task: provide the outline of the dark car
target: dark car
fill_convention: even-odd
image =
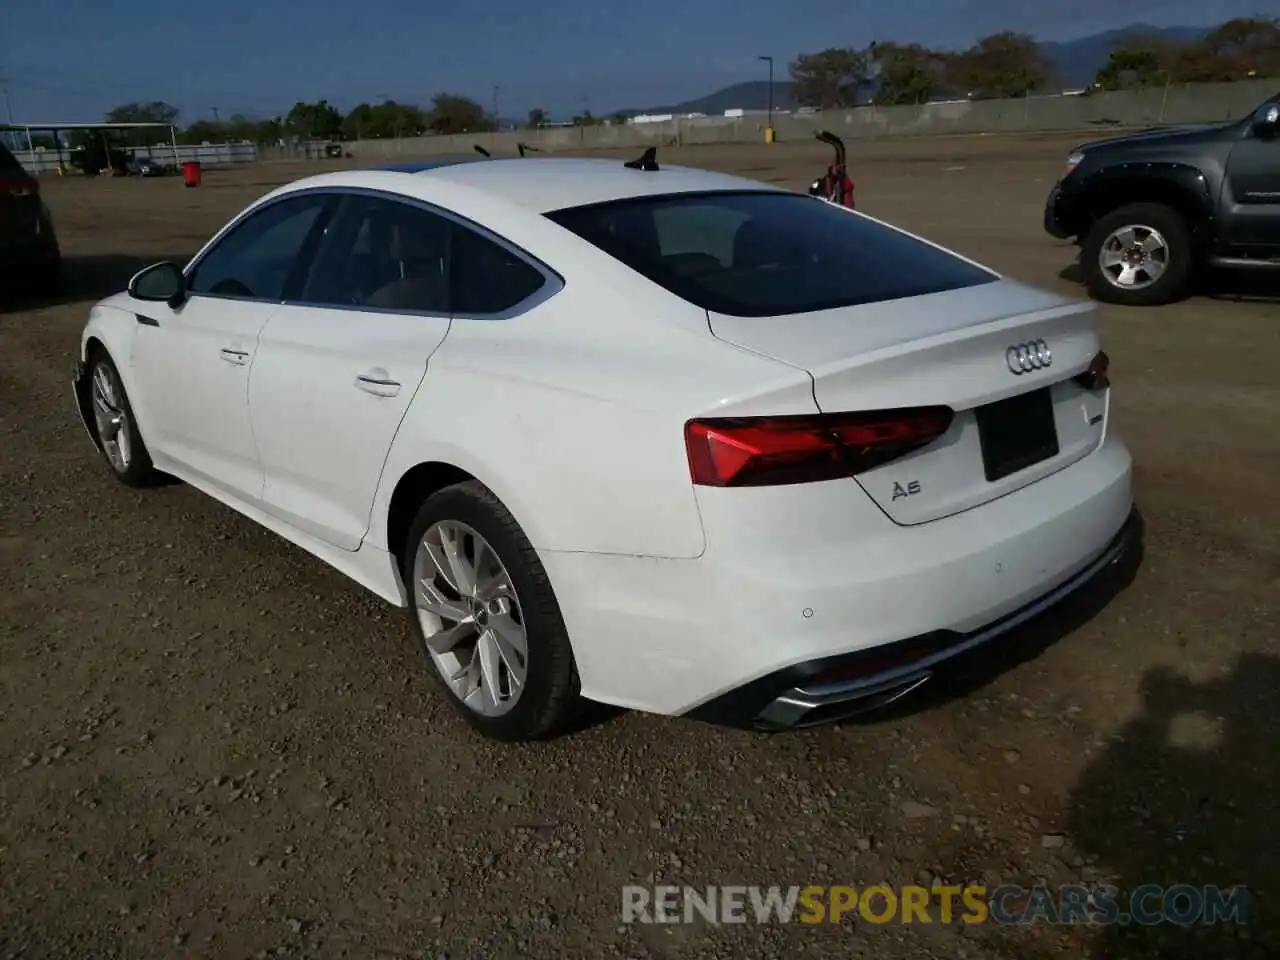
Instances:
[[[126,168],[129,175],[147,178],[173,175],[177,168],[151,157],[143,157],[134,155],[129,161]]]
[[[13,292],[45,292],[57,287],[60,278],[61,256],[49,211],[41,199],[38,180],[27,172],[8,149],[0,142],[0,300]]]
[[[1198,269],[1206,265],[1280,271],[1280,98],[1278,94],[1242,120],[1210,125],[1156,130],[1084,144],[1070,154],[1066,172],[1049,194],[1043,226],[1054,238],[1074,239],[1081,248],[1081,269],[1091,294],[1100,300],[1131,305],[1154,305],[1170,302],[1182,296]]]

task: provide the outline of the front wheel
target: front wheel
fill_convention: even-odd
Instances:
[[[1163,205],[1139,203],[1118,208],[1095,222],[1082,244],[1081,265],[1090,294],[1100,301],[1133,306],[1150,306],[1173,302],[1184,294],[1193,272],[1195,251],[1190,232],[1182,216],[1176,211]]]
[[[504,505],[482,484],[473,481],[448,487],[427,498],[412,525],[402,567],[411,598],[411,627],[453,704],[473,727],[494,740],[518,741],[548,738],[566,728],[579,708],[579,680],[567,632],[548,577],[532,545]]]
[[[157,475],[138,428],[136,418],[126,393],[119,373],[111,358],[104,352],[98,351],[91,361],[89,370],[90,398],[94,430],[100,450],[114,474],[123,483],[132,487],[147,487],[156,481]]]

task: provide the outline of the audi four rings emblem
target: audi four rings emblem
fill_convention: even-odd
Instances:
[[[1037,339],[1032,341],[1021,343],[1009,347],[1006,352],[1006,360],[1008,367],[1013,374],[1019,375],[1036,370],[1048,368],[1052,362],[1052,353],[1045,339]]]

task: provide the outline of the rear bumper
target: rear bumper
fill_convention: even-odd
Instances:
[[[690,560],[546,551],[540,554],[557,595],[573,643],[584,696],[625,707],[672,715],[734,717],[751,724],[770,703],[821,672],[813,664],[840,665],[857,656],[899,655],[905,643],[924,657],[970,641],[992,627],[1038,605],[1103,559],[1133,512],[1130,453],[1118,439],[1109,436],[1098,449],[1070,466],[1007,495],[946,518],[906,527],[892,523],[860,489],[853,496],[846,481],[808,484],[802,492],[783,486],[743,490],[699,488],[698,503],[709,541],[703,557]],[[887,679],[864,671],[855,680]]]
[[[795,664],[716,698],[685,714],[691,718],[727,726],[774,731],[829,723],[884,707],[919,689],[959,658],[1007,635],[1112,574],[1137,562],[1143,550],[1143,521],[1135,507],[1121,529],[1096,559],[1068,580],[1023,607],[982,628],[968,633],[942,630],[864,651]]]

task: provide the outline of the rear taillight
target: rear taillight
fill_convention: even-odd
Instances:
[[[689,420],[684,430],[691,476],[694,484],[710,486],[758,486],[814,482],[853,476],[882,465],[933,442],[947,431],[955,414],[950,408],[937,406],[860,413],[753,418]]]
[[[1074,378],[1079,385],[1089,390],[1098,390],[1105,389],[1110,386],[1109,373],[1109,356],[1103,351],[1099,351],[1093,358],[1088,369]]]
[[[32,178],[0,178],[0,193],[6,193],[15,196],[37,195],[39,191],[38,186],[38,181]]]

